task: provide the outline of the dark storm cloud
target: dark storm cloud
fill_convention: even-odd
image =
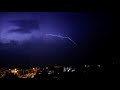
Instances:
[[[10,30],[10,32],[14,32],[25,33],[29,33],[33,30],[38,30],[39,28],[39,23],[40,25],[39,21],[35,20],[13,20],[9,22],[13,24],[15,24],[13,25],[20,27],[18,29],[14,29]]]
[[[27,65],[31,63],[32,65],[37,63],[37,64],[41,65],[42,64],[58,64],[65,63],[69,64],[73,63],[78,64],[90,62],[98,63],[99,62],[106,61],[109,55],[112,56],[111,53],[112,44],[111,40],[112,32],[112,25],[111,14],[93,13],[62,13],[53,13],[48,12],[44,13],[15,13],[15,12],[10,14],[8,13],[5,15],[0,13],[0,22],[3,26],[0,27],[1,29],[1,33],[0,38],[1,36],[0,51],[0,65],[4,65],[8,62],[8,66],[13,64],[10,63],[16,64],[17,63],[22,65],[23,64]],[[73,47],[70,42],[66,39],[61,39],[60,37],[62,36],[52,37],[57,35],[61,35],[65,37],[69,37],[75,41],[77,43],[78,47]],[[50,37],[46,36],[46,34],[51,35]],[[32,31],[34,30],[41,30],[39,31]],[[10,20],[9,22],[8,24],[8,20]],[[40,28],[39,26],[40,23]]]

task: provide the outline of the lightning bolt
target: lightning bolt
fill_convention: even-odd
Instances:
[[[64,39],[68,39],[70,41],[75,45],[77,46],[77,44],[69,37],[67,37],[59,35],[50,34],[46,34],[46,36],[51,36],[60,38]]]

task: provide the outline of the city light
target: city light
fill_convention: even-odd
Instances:
[[[85,65],[85,67],[90,67],[90,65]]]
[[[45,68],[48,69],[48,67]]]
[[[16,68],[12,69],[9,68],[8,70],[0,69],[0,78],[3,78],[3,75],[5,77],[6,73],[5,75],[6,72],[10,73],[14,73],[13,74],[18,76],[18,78],[35,78],[36,75],[44,75],[42,74],[46,73],[51,76],[53,76],[50,78],[60,78],[58,76],[59,76],[65,75],[63,74],[64,72],[66,73],[64,74],[69,73],[68,76],[70,73],[77,74],[72,72],[79,72],[86,74],[90,73],[88,72],[93,72],[98,67],[100,67],[102,66],[98,64],[96,65],[82,65],[78,67],[82,69],[79,71],[77,69],[77,67],[69,66],[54,66],[51,68],[49,68],[49,66],[44,67],[43,66],[41,70],[38,66],[38,68],[33,67],[35,68],[23,69],[18,68],[20,69]],[[86,67],[87,68],[82,68],[82,67]],[[101,71],[100,71],[101,73],[103,72]],[[93,67],[96,66],[97,66],[97,67]],[[59,75],[57,76],[55,75]],[[53,75],[50,75],[51,74]]]
[[[17,69],[13,69],[12,71],[11,69],[11,73],[17,74],[18,70]]]
[[[75,72],[75,69],[74,69],[70,72]]]
[[[75,70],[76,69],[72,69],[72,67],[64,67],[63,72],[74,72]]]
[[[102,67],[99,65],[97,65],[97,67]]]

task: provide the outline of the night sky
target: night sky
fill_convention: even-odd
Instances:
[[[21,66],[42,65],[71,64],[75,64],[75,65],[79,64],[88,63],[105,63],[109,61],[112,57],[112,15],[111,13],[99,12],[0,12],[0,66],[17,66],[15,65]]]

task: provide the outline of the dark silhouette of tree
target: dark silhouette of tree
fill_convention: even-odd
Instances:
[[[48,77],[47,71],[45,70],[43,70],[41,74],[36,74],[34,78],[40,80],[46,80]]]
[[[17,79],[18,77],[18,76],[11,73],[6,73],[5,77],[3,78],[8,79]]]

